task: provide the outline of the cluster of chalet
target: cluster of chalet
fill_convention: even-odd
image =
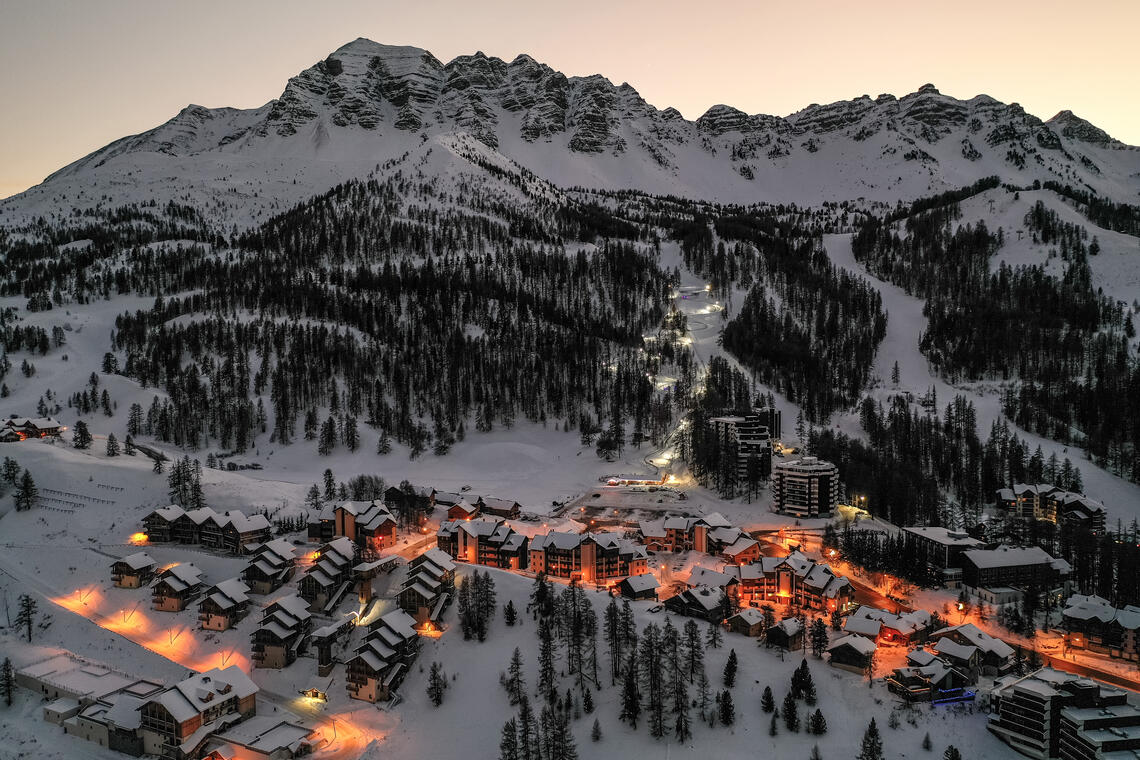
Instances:
[[[741,565],[726,565],[721,572],[697,566],[692,570],[686,583],[688,589],[666,601],[673,603],[671,608],[682,614],[698,616],[717,622],[723,619],[712,617],[718,614],[721,595],[729,597],[734,606],[759,607],[766,603],[785,605],[829,612],[837,610],[844,614],[854,603],[854,588],[847,578],[836,575],[827,564],[810,559],[796,550],[785,557],[762,557],[752,563]]]
[[[59,655],[17,671],[16,683],[41,695],[48,703],[43,707],[45,720],[63,727],[64,732],[106,748],[136,757],[147,755],[178,760],[243,757],[290,758],[307,755],[325,743],[320,733],[294,719],[256,715],[258,687],[237,665],[193,674],[168,688],[155,681],[139,679],[69,655]]]
[[[448,553],[433,547],[409,562],[409,572],[397,596],[400,608],[413,618],[417,626],[425,626],[430,623],[440,629],[442,613],[449,605],[454,596],[456,567]]]
[[[0,428],[0,442],[16,442],[30,439],[57,437],[68,429],[59,422],[51,417],[33,418],[26,418],[14,417],[6,420]]]
[[[434,492],[433,499],[433,504],[446,510],[448,520],[473,519],[482,515],[486,515],[508,519],[518,519],[522,511],[521,505],[514,501],[491,496],[476,496],[468,494],[464,495],[444,492]]]
[[[144,530],[150,543],[165,543],[198,544],[205,548],[236,554],[243,554],[251,547],[270,541],[271,527],[267,518],[260,514],[249,516],[236,510],[219,513],[207,507],[186,510],[175,504],[152,511],[143,520]]]
[[[1066,645],[1075,649],[1085,649],[1102,654],[1134,661],[1140,660],[1140,607],[1129,605],[1117,609],[1107,600],[1098,596],[1076,594],[1069,598],[1063,611],[1062,616]]]
[[[928,612],[921,610],[898,614],[862,605],[845,618],[843,629],[844,634],[864,636],[879,645],[906,646],[925,639],[931,618]]]
[[[773,647],[789,651],[800,649],[804,646],[806,633],[803,622],[795,617],[787,617],[768,626],[763,611],[750,607],[744,607],[724,621],[724,625],[732,632],[752,637],[757,637],[764,633],[766,647]]]
[[[755,561],[760,557],[760,543],[739,529],[730,525],[726,518],[717,513],[701,517],[669,517],[661,520],[644,521],[639,524],[639,534],[642,542],[649,551],[676,553],[693,550],[718,556],[733,564],[743,564]]]
[[[997,681],[991,693],[992,710],[987,726],[990,731],[1020,753],[1039,760],[1058,757],[1068,760],[1130,760],[1140,755],[1140,709],[1130,704],[1125,690],[1109,687],[1079,675],[1062,672],[1047,667],[1025,676],[1010,675]]]
[[[1012,516],[1025,519],[1042,520],[1075,528],[1083,528],[1099,535],[1105,531],[1105,510],[1104,505],[1081,494],[1066,491],[1050,484],[1016,484],[1011,488],[999,489],[996,494],[997,504]]]
[[[648,555],[644,547],[615,532],[593,532],[580,534],[552,531],[546,534],[536,536],[530,543],[528,554],[530,571],[554,577],[602,585],[614,584],[627,577],[648,573]]]
[[[261,621],[251,635],[252,645],[252,660],[254,667],[280,669],[293,663],[299,655],[307,650],[312,627],[312,618],[307,602],[293,594],[277,600],[264,607]]]
[[[369,629],[362,643],[345,663],[347,687],[350,697],[374,703],[390,700],[410,668],[420,649],[419,635],[415,629],[415,620],[400,608],[386,614],[369,624]]]
[[[528,538],[515,531],[504,518],[477,516],[471,518],[449,519],[442,522],[437,532],[437,546],[454,558],[465,562],[515,570],[526,569],[528,562]]]

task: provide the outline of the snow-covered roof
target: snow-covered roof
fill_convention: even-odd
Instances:
[[[926,526],[924,527],[905,527],[904,531],[945,546],[957,546],[980,547],[984,546],[984,541],[969,536],[966,532],[942,527]]]
[[[793,636],[799,633],[803,630],[803,625],[797,618],[789,617],[777,623],[775,627],[780,628],[788,637]]]
[[[141,570],[146,568],[155,566],[155,560],[144,552],[138,552],[126,556],[121,559],[116,561],[116,563],[123,563],[134,570]]]
[[[726,547],[722,551],[723,554],[730,557],[737,556],[758,546],[758,541],[749,537],[743,535],[731,545]]]
[[[173,565],[162,571],[156,583],[166,582],[176,592],[200,584],[202,571],[191,563]]]
[[[434,547],[427,550],[417,557],[411,560],[410,564],[414,567],[424,562],[429,562],[444,571],[453,571],[457,568],[451,557],[447,553],[440,549]]]
[[[1109,601],[1099,596],[1075,594],[1069,598],[1063,611],[1063,617],[1081,620],[1090,620],[1094,619],[1102,623],[1114,622],[1129,630],[1140,628],[1140,608],[1130,605],[1120,609],[1114,608]]]
[[[730,623],[734,620],[738,619],[749,626],[756,625],[762,623],[764,619],[764,615],[762,611],[758,609],[750,607],[743,607],[735,614],[728,619]]]
[[[721,603],[723,591],[719,588],[703,585],[694,587],[685,591],[682,595],[685,599],[693,601],[706,610],[712,610],[717,608]]]
[[[1003,641],[987,634],[972,623],[968,623],[944,628],[934,633],[931,637],[938,638],[955,633],[984,652],[989,652],[1003,659],[1013,656],[1015,650]]]
[[[949,637],[943,637],[935,641],[932,646],[933,651],[959,660],[967,660],[980,650],[977,646],[960,644]]]
[[[1025,547],[1012,547],[1003,545],[991,550],[974,549],[963,552],[963,557],[967,558],[975,567],[986,569],[1043,564],[1052,564],[1054,560],[1049,554],[1039,547],[1035,546]]]
[[[925,666],[938,659],[937,655],[933,652],[922,647],[918,647],[907,654],[907,661],[917,666]]]
[[[832,643],[827,648],[828,653],[844,646],[849,646],[862,654],[867,655],[871,654],[876,651],[877,645],[871,640],[865,637],[857,635],[849,635],[841,638]]]
[[[270,603],[266,608],[268,610],[276,608],[285,611],[295,619],[302,620],[311,617],[308,603],[298,595],[294,594],[279,598]]]
[[[538,535],[534,537],[530,544],[530,551],[545,550],[548,548],[552,548],[564,551],[571,550],[579,546],[584,536],[574,533],[558,531],[550,531],[543,535]]]
[[[866,637],[877,638],[881,632],[882,623],[877,619],[853,615],[849,615],[845,621],[843,629],[846,633],[855,634]]]
[[[687,583],[690,587],[701,586],[711,586],[720,589],[738,580],[733,575],[726,573],[699,566],[695,566],[691,571],[688,577]]]
[[[249,677],[236,664],[223,669],[214,668],[199,674],[194,675],[180,682],[151,700],[160,702],[177,722],[183,722],[203,713],[221,701],[236,697],[241,699],[256,693],[258,688]]]
[[[628,576],[623,582],[629,586],[635,592],[640,592],[658,588],[659,583],[656,577],[650,573],[639,574],[641,575]]]
[[[666,535],[665,520],[653,520],[651,521],[643,521],[639,522],[639,530],[642,535],[647,538],[664,538]]]

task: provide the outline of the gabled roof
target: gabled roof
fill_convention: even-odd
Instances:
[[[938,659],[937,655],[933,652],[924,648],[920,647],[908,653],[907,658],[908,663],[911,663],[916,666],[925,666]]]
[[[804,630],[802,623],[796,618],[789,616],[772,627],[779,628],[786,635],[790,637],[796,635]]]
[[[849,647],[854,649],[864,655],[869,655],[876,651],[877,645],[872,641],[866,637],[855,635],[849,635],[841,638],[832,643],[828,646],[826,651],[830,652],[843,647]]]
[[[849,615],[846,620],[843,627],[844,632],[851,634],[857,634],[864,637],[878,638],[883,624],[877,619],[854,615]]]
[[[680,595],[683,599],[696,604],[706,610],[710,611],[716,609],[721,603],[723,594],[722,589],[705,585],[696,586],[685,591]]]
[[[447,553],[440,549],[434,547],[427,550],[417,557],[411,560],[409,564],[414,567],[422,563],[429,562],[444,571],[454,571],[456,566],[451,557]]]
[[[628,586],[632,591],[637,592],[646,591],[658,588],[660,584],[655,576],[650,573],[639,574],[641,575],[630,576],[624,579],[622,583]]]
[[[970,623],[944,628],[931,635],[936,638],[955,633],[962,637],[971,644],[977,647],[984,652],[991,653],[1003,659],[1013,656],[1014,650],[1002,640],[993,637],[981,630],[975,625]]]
[[[715,587],[719,589],[726,587],[731,583],[737,582],[737,578],[730,574],[713,570],[699,566],[692,568],[686,583],[691,587],[700,586],[708,586]]]
[[[152,700],[160,702],[177,722],[182,722],[201,714],[221,701],[236,697],[241,699],[257,693],[258,688],[249,677],[235,664],[223,669],[216,668],[191,676],[165,691]]]
[[[139,552],[125,556],[113,564],[123,563],[134,570],[141,570],[150,567],[154,567],[156,563],[154,559],[144,552]]]
[[[303,599],[295,594],[279,598],[266,606],[266,610],[273,608],[278,608],[288,613],[293,617],[297,619],[306,619],[311,617],[307,602]]]
[[[978,647],[971,645],[967,645],[961,644],[949,637],[943,637],[934,642],[932,648],[938,654],[961,660],[969,660],[973,655],[979,651]]]
[[[165,582],[176,591],[180,591],[201,583],[201,570],[192,564],[187,563],[170,566],[161,572],[155,583]]]
[[[728,622],[731,623],[735,620],[739,620],[749,626],[760,624],[764,621],[764,615],[762,611],[758,609],[750,607],[744,607],[728,619]]]

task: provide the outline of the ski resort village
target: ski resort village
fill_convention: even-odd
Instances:
[[[601,76],[566,76],[529,56],[463,55],[445,63],[426,50],[356,39],[329,53],[257,109],[188,107],[157,128],[113,142],[0,205],[0,760],[147,757],[187,760],[722,757],[815,760],[1136,760],[1140,745],[1140,151],[1066,110],[1047,120],[983,94],[963,101],[927,84],[910,93],[813,105],[783,118],[715,106],[693,121]]]

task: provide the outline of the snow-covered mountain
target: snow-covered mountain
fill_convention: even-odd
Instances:
[[[156,129],[119,140],[57,171],[35,188],[0,203],[0,222],[109,203],[173,200],[213,211],[222,219],[247,224],[349,178],[361,177],[402,159],[428,139],[474,139],[555,185],[644,191],[733,202],[786,201],[806,203],[859,198],[894,200],[912,198],[995,174],[1019,185],[1049,179],[1085,186],[1104,196],[1132,202],[1140,189],[1140,149],[1123,144],[1066,110],[1047,121],[985,95],[961,101],[927,85],[904,97],[883,95],[808,107],[788,116],[750,115],[726,105],[715,105],[695,121],[685,120],[677,110],[649,105],[629,83],[616,86],[602,76],[568,77],[524,54],[508,62],[476,52],[444,64],[426,50],[355,40],[291,79],[280,97],[257,109],[188,107]]]

